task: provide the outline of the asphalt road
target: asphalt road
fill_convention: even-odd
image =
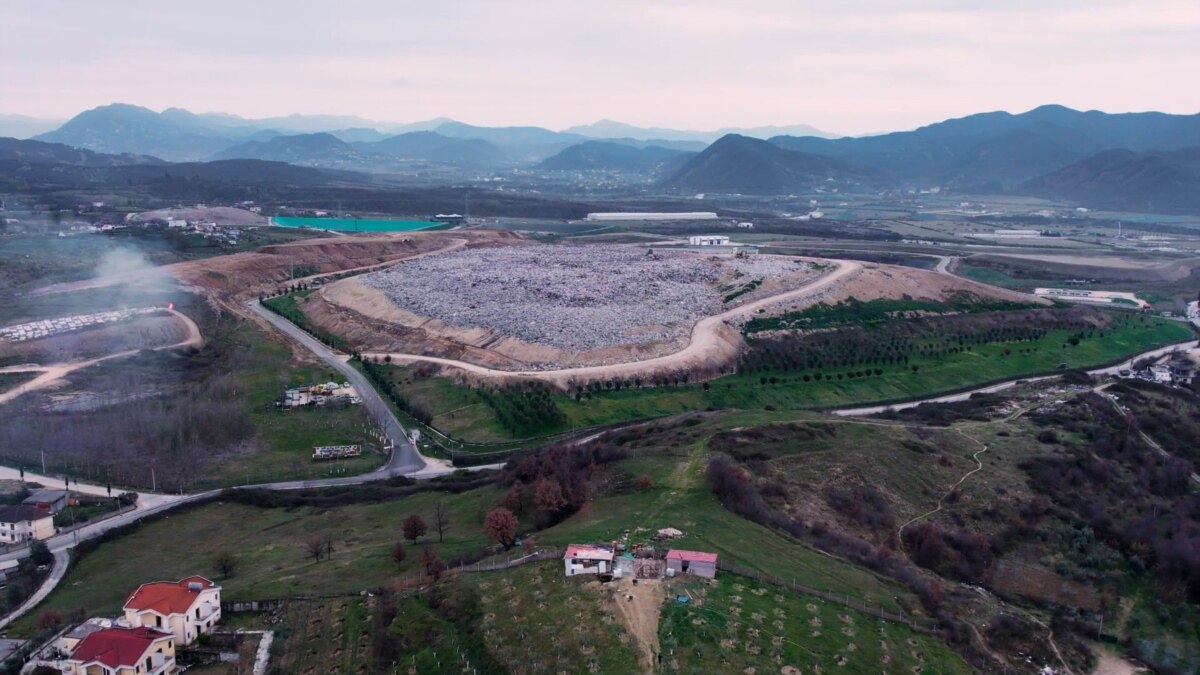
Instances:
[[[391,455],[387,464],[373,473],[353,477],[294,482],[292,488],[354,484],[401,475],[422,475],[427,468],[432,468],[438,464],[421,455],[411,441],[388,405],[362,373],[348,363],[346,357],[338,355],[297,326],[262,306],[258,300],[247,303],[250,310],[267,321],[273,326],[317,356],[320,360],[336,370],[353,385],[367,410],[376,421],[391,444]],[[438,465],[434,470],[445,474],[447,467]],[[276,489],[289,489],[282,483],[275,483]]]

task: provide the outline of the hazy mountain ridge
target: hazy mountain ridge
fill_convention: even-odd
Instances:
[[[696,191],[733,192],[749,194],[781,194],[811,190],[816,185],[829,179],[853,182],[873,182],[871,171],[856,168],[840,160],[817,154],[790,151],[764,140],[731,134],[720,139],[689,160],[674,174],[662,183],[666,187]]]
[[[656,172],[679,166],[696,153],[653,145],[638,147],[610,141],[587,141],[569,147],[539,163],[538,167],[542,169],[568,171],[604,170],[647,172]]]
[[[603,119],[591,124],[575,126],[563,129],[563,133],[582,135],[591,138],[606,139],[623,137],[638,140],[660,140],[700,142],[709,144],[726,135],[733,134],[763,139],[784,135],[797,136],[812,136],[824,138],[836,138],[840,135],[826,132],[809,125],[764,126],[747,128],[733,127],[726,127],[713,131],[680,130],[660,127],[641,127],[607,119]]]
[[[1094,207],[1155,212],[1200,210],[1200,146],[1180,150],[1138,152],[1124,149],[1106,150],[1022,184],[1017,191],[1025,194],[1067,199]]]

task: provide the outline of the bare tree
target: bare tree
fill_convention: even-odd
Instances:
[[[305,550],[308,556],[319,562],[323,553],[326,549],[326,541],[324,536],[320,534],[311,534],[305,539],[304,544]]]
[[[443,541],[445,532],[448,528],[450,523],[449,514],[442,500],[438,500],[434,505],[433,520],[433,526],[438,535],[439,544]]]
[[[334,542],[332,533],[328,533],[324,535],[323,543],[325,555],[330,559],[334,551]]]

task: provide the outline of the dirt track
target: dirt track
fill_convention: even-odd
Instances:
[[[0,372],[16,373],[21,372],[38,372],[42,373],[30,381],[6,392],[0,394],[0,404],[4,404],[24,394],[53,386],[73,372],[105,361],[134,355],[141,350],[128,350],[108,355],[81,361],[40,365],[16,366],[0,368]],[[196,323],[189,317],[173,309],[167,309],[171,314],[183,321],[187,329],[187,337],[178,343],[152,348],[156,351],[161,350],[193,347],[198,348],[203,346],[203,337]]]
[[[839,283],[861,271],[863,264],[853,261],[829,261],[838,264],[837,270],[797,289],[755,301],[698,321],[692,330],[689,344],[679,352],[649,359],[618,364],[538,371],[508,371],[489,368],[458,360],[412,354],[364,353],[364,357],[381,358],[390,356],[392,363],[428,362],[460,369],[474,375],[490,378],[510,378],[518,376],[543,380],[560,387],[568,387],[573,383],[602,379],[629,378],[663,372],[690,370],[697,366],[725,363],[736,357],[741,343],[739,333],[726,322],[752,316],[759,310],[772,305],[805,297]]]

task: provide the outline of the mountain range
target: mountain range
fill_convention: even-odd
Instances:
[[[829,188],[879,190],[940,187],[944,190],[976,194],[1028,194],[1116,208],[1194,209],[1200,189],[1195,148],[1200,147],[1200,115],[1176,115],[1153,112],[1113,114],[1047,105],[1023,113],[987,112],[927,125],[913,130],[866,137],[831,138],[809,127],[787,127],[788,133],[761,138],[780,129],[766,127],[723,135],[706,145],[710,133],[636,127],[608,120],[560,131],[533,126],[481,127],[443,118],[406,125],[390,125],[357,117],[296,115],[255,120],[217,113],[196,114],[174,107],[159,113],[135,106],[115,104],[86,111],[37,139],[57,143],[58,161],[77,167],[107,161],[141,164],[249,159],[319,168],[377,172],[430,164],[473,170],[615,171],[654,176],[664,191],[760,194],[790,194]],[[77,154],[81,149],[122,160],[109,160]]]
[[[735,127],[728,127],[712,131],[678,130],[658,127],[644,128],[606,119],[591,124],[567,128],[562,132],[593,138],[627,138],[639,140],[693,141],[708,144],[726,135],[733,134],[763,139],[781,135],[800,136],[811,136],[823,138],[835,138],[839,135],[829,133],[808,125],[765,126],[745,128]]]

